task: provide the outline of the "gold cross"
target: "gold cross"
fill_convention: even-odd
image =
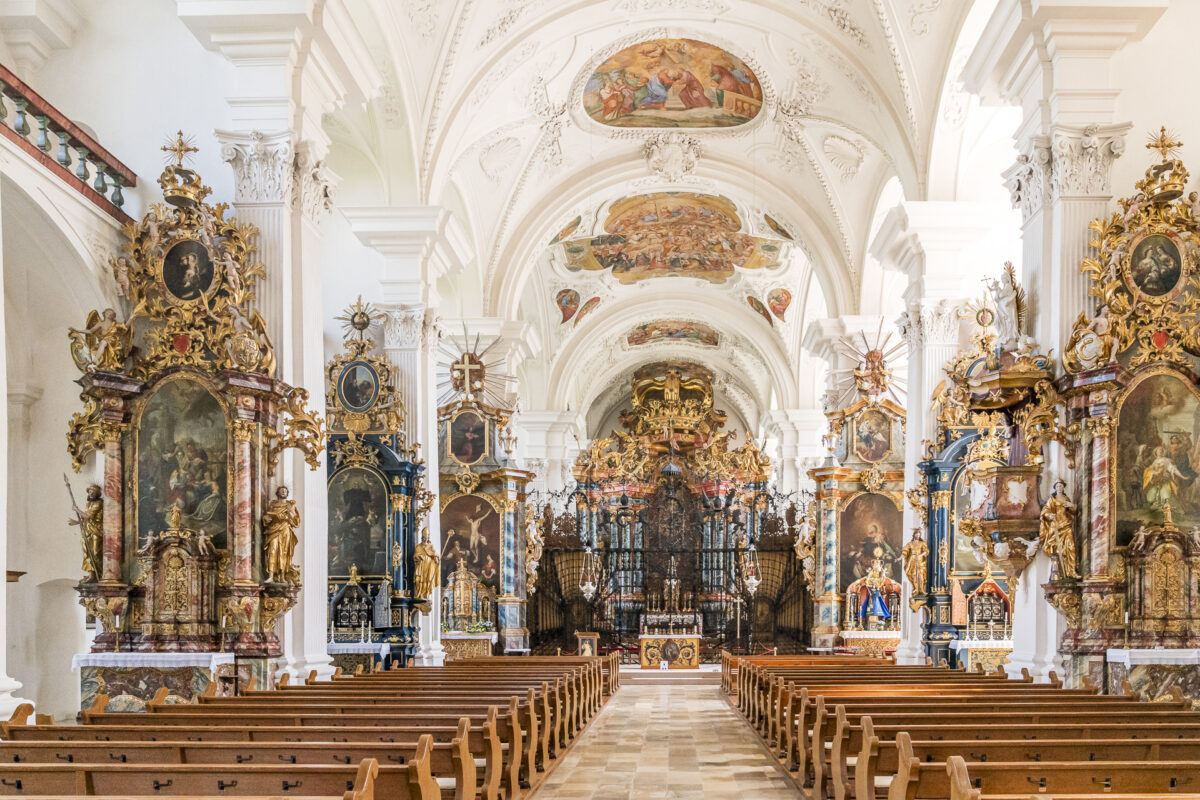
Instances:
[[[170,153],[177,160],[176,167],[182,167],[185,159],[192,153],[198,152],[198,148],[192,145],[190,137],[186,141],[184,138],[181,130],[179,130],[175,141],[160,148],[163,152]]]
[[[1146,149],[1153,149],[1159,151],[1164,162],[1168,160],[1175,150],[1182,146],[1182,142],[1175,139],[1173,133],[1168,133],[1163,125],[1158,136],[1152,136],[1150,141],[1146,145]]]
[[[463,380],[464,392],[468,395],[474,395],[474,390],[471,375],[474,370],[482,370],[482,365],[474,363],[470,360],[468,354],[463,354],[461,361],[453,364],[452,368],[460,371]]]

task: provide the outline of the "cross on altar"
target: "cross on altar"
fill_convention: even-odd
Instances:
[[[452,364],[452,370],[456,370],[462,383],[464,393],[468,395],[473,395],[475,391],[474,383],[472,379],[472,373],[477,370],[483,372],[483,365],[473,361],[469,354],[463,354],[460,361]]]
[[[185,159],[192,153],[198,152],[198,148],[192,145],[190,137],[186,141],[180,129],[177,133],[175,141],[161,147],[160,150],[173,156],[177,162],[176,167],[182,167]]]

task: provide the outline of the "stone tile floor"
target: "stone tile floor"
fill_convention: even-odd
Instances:
[[[769,800],[800,797],[760,743],[748,725],[724,699],[718,686],[625,685],[621,688],[539,788],[530,796],[532,800],[691,800],[726,798],[742,800]]]

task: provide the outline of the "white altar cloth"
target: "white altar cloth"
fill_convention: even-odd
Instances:
[[[1013,649],[1013,640],[1009,639],[1002,640],[955,640],[949,643],[951,650],[955,651],[977,649]]]
[[[1195,665],[1200,664],[1200,649],[1127,649],[1115,648],[1106,650],[1108,662],[1123,664],[1128,667],[1145,664],[1168,665]]]
[[[327,655],[350,654],[377,654],[381,660],[386,659],[390,653],[390,645],[385,642],[333,642],[327,644]]]
[[[203,667],[215,673],[218,666],[235,663],[234,653],[201,652],[197,653],[175,652],[143,653],[139,652],[76,653],[72,659],[72,670],[85,667],[132,668],[158,668]]]

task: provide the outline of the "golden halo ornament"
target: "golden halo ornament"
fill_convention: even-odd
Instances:
[[[353,302],[344,313],[334,318],[342,324],[345,340],[356,339],[361,341],[374,326],[384,319],[386,315],[376,309],[369,303],[364,303],[361,295]]]

